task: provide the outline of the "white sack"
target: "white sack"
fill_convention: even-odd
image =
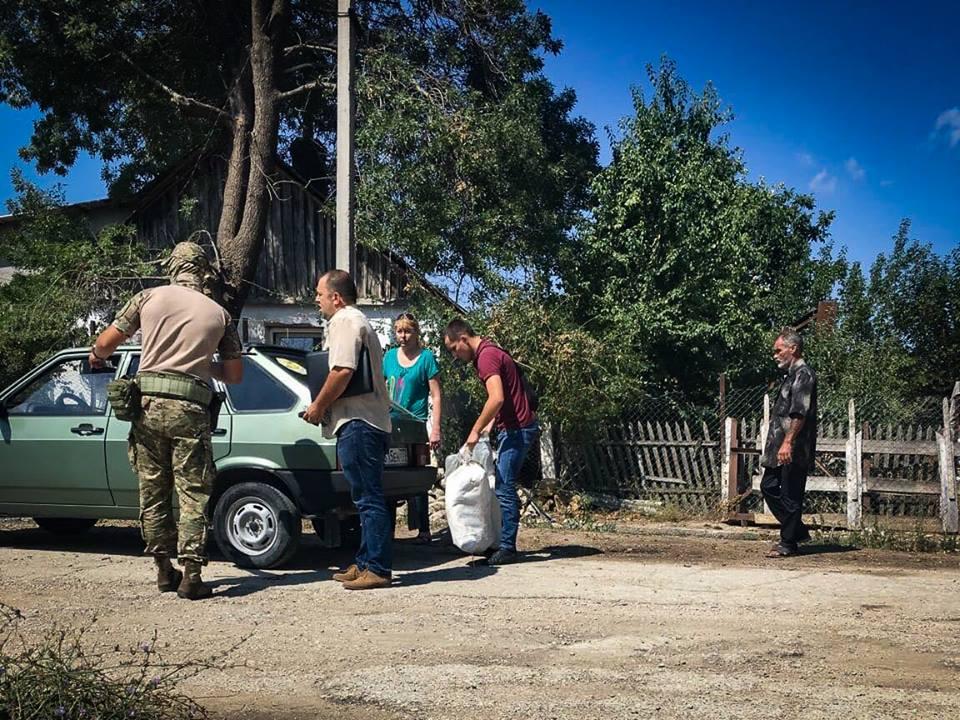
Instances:
[[[500,513],[494,490],[493,454],[488,441],[484,440],[477,444],[471,455],[464,447],[458,454],[448,456],[445,465],[445,505],[447,520],[453,543],[465,552],[477,555],[498,544],[500,529]]]

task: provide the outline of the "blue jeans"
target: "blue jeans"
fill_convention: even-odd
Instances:
[[[390,445],[390,435],[360,420],[353,420],[343,425],[337,433],[337,454],[342,470],[351,490],[351,497],[358,510],[361,524],[361,543],[356,558],[356,564],[360,570],[368,569],[380,576],[389,577],[392,571],[392,523],[387,508],[382,485],[382,479],[385,455]]]
[[[502,522],[500,544],[502,550],[515,551],[520,517],[519,499],[517,493],[517,478],[530,448],[536,441],[539,433],[539,424],[535,421],[520,429],[499,431],[498,450],[496,465],[496,493],[501,511]]]

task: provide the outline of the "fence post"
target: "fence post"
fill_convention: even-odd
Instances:
[[[770,429],[770,423],[771,405],[769,395],[764,393],[763,416],[763,420],[760,430],[759,446],[761,453],[765,452],[767,440]],[[772,513],[761,493],[761,512],[765,515],[771,515]],[[762,466],[760,466],[760,471],[763,472]]]
[[[550,423],[544,422],[541,429],[540,438],[541,473],[544,481],[549,486],[557,479],[555,447],[552,427]]]
[[[861,472],[862,468],[862,432],[858,432],[856,427],[855,408],[855,401],[851,398],[848,403],[848,437],[845,452],[847,488],[847,523],[848,529],[862,528],[862,505],[863,485]]]
[[[738,495],[739,457],[735,450],[735,439],[737,435],[737,419],[729,417],[724,420],[724,441],[722,446],[721,469],[721,480],[720,485],[722,506],[726,511],[728,515],[735,513],[735,509],[729,507],[729,502]]]
[[[947,533],[957,533],[960,529],[960,517],[958,513],[957,485],[954,443],[950,402],[946,397],[943,401],[943,417],[944,425],[941,432],[937,432],[938,454],[938,461],[941,484],[940,511],[943,529]]]
[[[719,443],[722,449],[725,445],[727,412],[726,411],[726,373],[722,372],[719,376],[719,403],[718,414],[720,421],[719,427],[720,433]]]

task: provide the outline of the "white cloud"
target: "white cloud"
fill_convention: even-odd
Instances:
[[[863,179],[865,175],[865,171],[855,158],[851,157],[846,161],[845,166],[846,170],[853,180],[859,181]]]
[[[803,165],[808,167],[814,165],[814,159],[810,153],[805,152],[801,152],[796,155],[797,160]]]
[[[836,190],[837,184],[837,179],[824,169],[811,179],[809,186],[810,190],[826,194],[831,194]]]
[[[945,132],[949,139],[949,143],[951,148],[960,144],[960,108],[954,107],[941,113],[936,122],[935,129],[936,133]]]

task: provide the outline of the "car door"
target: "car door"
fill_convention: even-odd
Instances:
[[[106,385],[114,376],[116,368],[91,369],[84,355],[78,353],[59,357],[3,397],[6,417],[0,419],[0,503],[6,506],[20,506],[24,515],[44,511],[39,506],[111,506],[113,502],[105,472],[104,445],[107,417]]]
[[[138,480],[130,464],[128,452],[128,439],[130,428],[130,423],[116,418],[111,409],[106,436],[106,468],[109,485],[118,506],[133,508],[139,507],[139,485]],[[217,427],[212,432],[212,441],[215,460],[230,453],[231,427],[231,417],[225,406],[221,411]],[[135,375],[139,367],[140,353],[130,351],[125,359],[121,371],[122,375],[131,377]],[[178,503],[174,493],[174,506]]]
[[[297,415],[297,411],[306,407],[309,402],[305,384],[294,389],[289,386],[286,377],[291,369],[280,364],[260,363],[254,355],[244,355],[243,382],[226,387],[233,420],[232,460],[250,462],[266,466],[290,469],[332,469],[336,462],[332,442],[323,440],[319,430],[307,424]]]

